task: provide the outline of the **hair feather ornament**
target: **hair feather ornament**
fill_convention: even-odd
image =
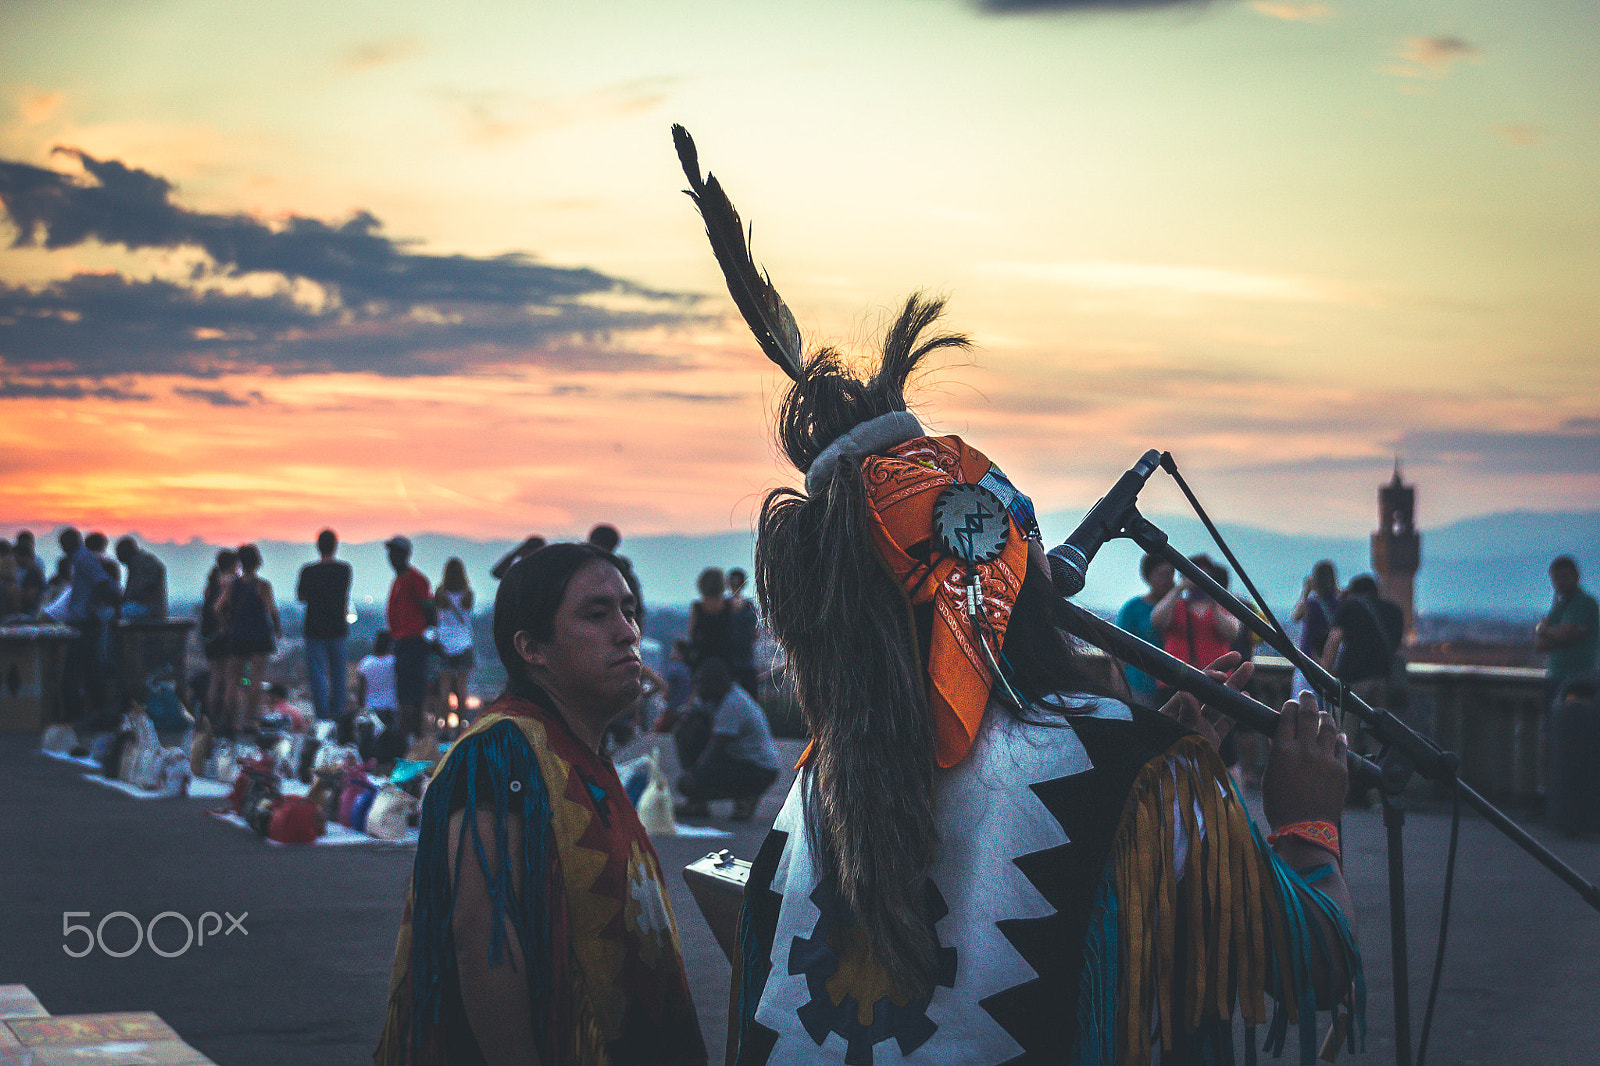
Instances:
[[[803,341],[795,319],[765,273],[753,263],[748,235],[740,217],[715,177],[708,172],[702,181],[696,148],[690,134],[683,126],[674,124],[672,131],[678,156],[692,188],[684,191],[694,202],[705,223],[707,235],[735,303],[767,356],[793,380],[800,380],[804,373]]]

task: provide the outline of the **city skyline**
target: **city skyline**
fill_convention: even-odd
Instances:
[[[748,530],[764,491],[796,479],[775,460],[769,426],[778,380],[736,318],[683,187],[668,128],[682,121],[754,230],[754,247],[812,343],[867,344],[905,295],[920,288],[950,298],[945,326],[973,335],[972,358],[933,370],[920,409],[933,429],[969,435],[1048,511],[1082,511],[1148,446],[1171,450],[1216,517],[1269,529],[1361,536],[1395,460],[1419,489],[1419,527],[1512,510],[1587,511],[1600,507],[1600,324],[1591,310],[1600,261],[1598,12],[1584,5],[1237,3],[914,2],[700,5],[692,16],[653,4],[421,6],[197,3],[67,6],[11,4],[0,94],[0,444],[7,454],[0,513],[11,526],[72,523],[166,540],[303,540],[327,523],[353,541],[423,531],[486,539],[613,521],[633,535]],[[1182,498],[1160,483],[1147,506],[1176,511]]]

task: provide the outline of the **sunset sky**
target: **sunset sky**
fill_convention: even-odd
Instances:
[[[947,325],[975,338],[973,359],[930,374],[920,411],[935,429],[968,435],[1047,511],[1083,510],[1146,448],[1170,449],[1217,518],[1275,529],[1355,535],[1373,528],[1375,490],[1400,458],[1424,527],[1486,512],[1600,510],[1600,7],[1587,0],[1148,3],[938,0],[410,4],[7,1],[0,30],[0,535],[67,522],[161,540],[309,539],[326,522],[351,541],[426,530],[482,538],[579,533],[603,518],[634,534],[748,529],[762,493],[791,479],[770,444],[771,393],[781,379],[738,322],[689,200],[668,130],[681,121],[754,230],[756,251],[813,343],[866,344],[905,295],[920,288],[948,296]],[[1178,493],[1153,482],[1146,509],[1178,510]]]

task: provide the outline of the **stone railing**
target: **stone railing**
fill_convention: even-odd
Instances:
[[[1493,799],[1523,801],[1532,799],[1546,778],[1539,736],[1544,717],[1543,696],[1544,672],[1537,669],[1419,663],[1409,666],[1410,708],[1396,714],[1413,729],[1460,756],[1460,778],[1477,791]],[[1288,697],[1292,673],[1289,662],[1274,655],[1258,657],[1253,692],[1261,702],[1278,709]],[[1424,782],[1419,795],[1435,791]]]
[[[77,635],[73,628],[57,625],[0,626],[0,732],[32,732],[65,719],[62,673],[67,667],[67,647]],[[145,619],[116,621],[111,628],[112,661],[106,665],[105,705],[84,709],[84,717],[121,712],[123,693],[159,678],[171,681],[180,699],[186,695],[186,643],[195,623],[187,618],[157,620]]]
[[[1460,757],[1460,778],[1486,797],[1499,801],[1525,802],[1533,798],[1546,778],[1539,737],[1543,719],[1543,670],[1525,668],[1421,664],[1409,666],[1410,707],[1398,715],[1408,726]],[[1258,655],[1250,693],[1260,702],[1275,710],[1288,700],[1292,676],[1292,666],[1280,656]],[[766,702],[775,732],[787,736],[804,736],[804,727],[792,698],[784,697],[780,674]],[[1417,777],[1407,792],[1415,797],[1442,796],[1445,791]],[[1253,744],[1240,751],[1257,772],[1265,755],[1265,745]],[[1103,652],[1090,648],[1090,658],[1104,668],[1111,666]]]

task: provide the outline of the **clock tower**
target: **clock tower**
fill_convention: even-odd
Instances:
[[[1415,527],[1415,487],[1402,484],[1398,458],[1391,481],[1379,488],[1379,529],[1371,535],[1371,560],[1381,596],[1400,607],[1405,619],[1405,638],[1408,642],[1414,637],[1414,580],[1421,561],[1420,536]]]

